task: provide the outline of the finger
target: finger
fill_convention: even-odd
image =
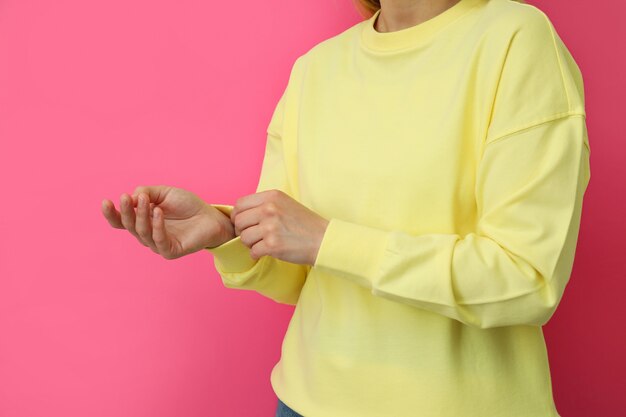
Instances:
[[[155,243],[157,249],[159,253],[167,259],[171,258],[172,252],[171,240],[165,228],[163,213],[161,207],[154,207],[154,215],[152,224],[153,228],[152,236]]]
[[[131,196],[136,206],[137,202],[137,198],[140,193],[146,193],[151,203],[159,204],[164,201],[166,196],[167,192],[171,187],[163,185],[156,185],[152,186],[137,186]]]
[[[152,237],[152,227],[149,210],[150,211],[148,198],[147,194],[141,192],[138,196],[138,204],[135,224],[135,228],[142,243],[150,247],[154,251],[158,253],[157,249]]]
[[[276,198],[281,191],[275,189],[271,189],[248,195],[238,198],[230,216],[233,223],[234,223],[235,216],[244,211],[262,204],[266,201]]]
[[[240,212],[236,217],[236,221],[233,223],[235,231],[236,236],[240,235],[242,231],[249,227],[259,224],[262,214],[259,209],[260,206],[259,206]]]
[[[114,204],[108,199],[104,199],[102,202],[101,207],[103,213],[108,222],[112,227],[120,229],[125,229],[121,221],[121,216],[119,212],[115,208]]]
[[[265,243],[262,239],[255,244],[250,247],[250,249],[249,254],[252,259],[257,260],[263,256],[267,255],[269,254]]]
[[[263,239],[263,231],[260,225],[255,225],[250,227],[243,229],[240,235],[240,239],[243,244],[249,248],[250,248],[255,244]]]
[[[132,204],[132,200],[128,194],[123,193],[120,198],[121,217],[121,221],[125,229],[126,229],[138,239],[141,243],[145,245],[146,244],[142,242],[135,229],[135,219],[136,217],[135,210]]]

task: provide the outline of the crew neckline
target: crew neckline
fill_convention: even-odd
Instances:
[[[399,30],[390,32],[379,32],[374,28],[374,24],[382,9],[379,9],[368,19],[364,22],[361,34],[361,41],[364,46],[371,50],[384,52],[387,51],[397,51],[421,45],[429,39],[440,29],[460,17],[476,5],[485,0],[460,0],[459,2],[435,16],[427,20],[416,25]]]

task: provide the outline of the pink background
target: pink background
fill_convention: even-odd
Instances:
[[[277,401],[268,379],[293,309],[251,292],[225,289],[207,251],[170,262],[138,243],[127,231],[112,229],[99,211],[102,199],[111,198],[119,208],[119,195],[140,185],[167,184],[192,190],[209,202],[231,204],[240,196],[254,192],[265,145],[265,130],[295,58],[320,41],[337,34],[361,19],[350,0],[299,2],[283,0],[233,2],[109,0],[105,2],[81,1],[1,0],[0,15],[0,417],[273,416]],[[624,28],[618,28],[626,8],[621,2],[577,0],[532,1],[548,14],[582,69],[585,80],[593,176],[586,200],[574,273],[564,298],[552,321],[545,327],[557,406],[563,417],[615,415],[624,410],[626,363],[624,240],[626,234],[624,110],[626,59],[623,52]]]

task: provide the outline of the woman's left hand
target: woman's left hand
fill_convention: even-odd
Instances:
[[[272,189],[241,197],[237,200],[230,217],[235,229],[235,235],[240,236],[243,243],[250,248],[250,255],[254,260],[266,255],[292,263],[314,265],[325,232],[329,221],[319,215],[280,190]]]

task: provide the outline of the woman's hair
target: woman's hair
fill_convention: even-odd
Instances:
[[[380,7],[380,0],[352,0],[357,3],[357,8],[362,16],[366,19],[372,16]],[[512,1],[516,1],[521,3],[525,3],[525,0],[510,0]]]

